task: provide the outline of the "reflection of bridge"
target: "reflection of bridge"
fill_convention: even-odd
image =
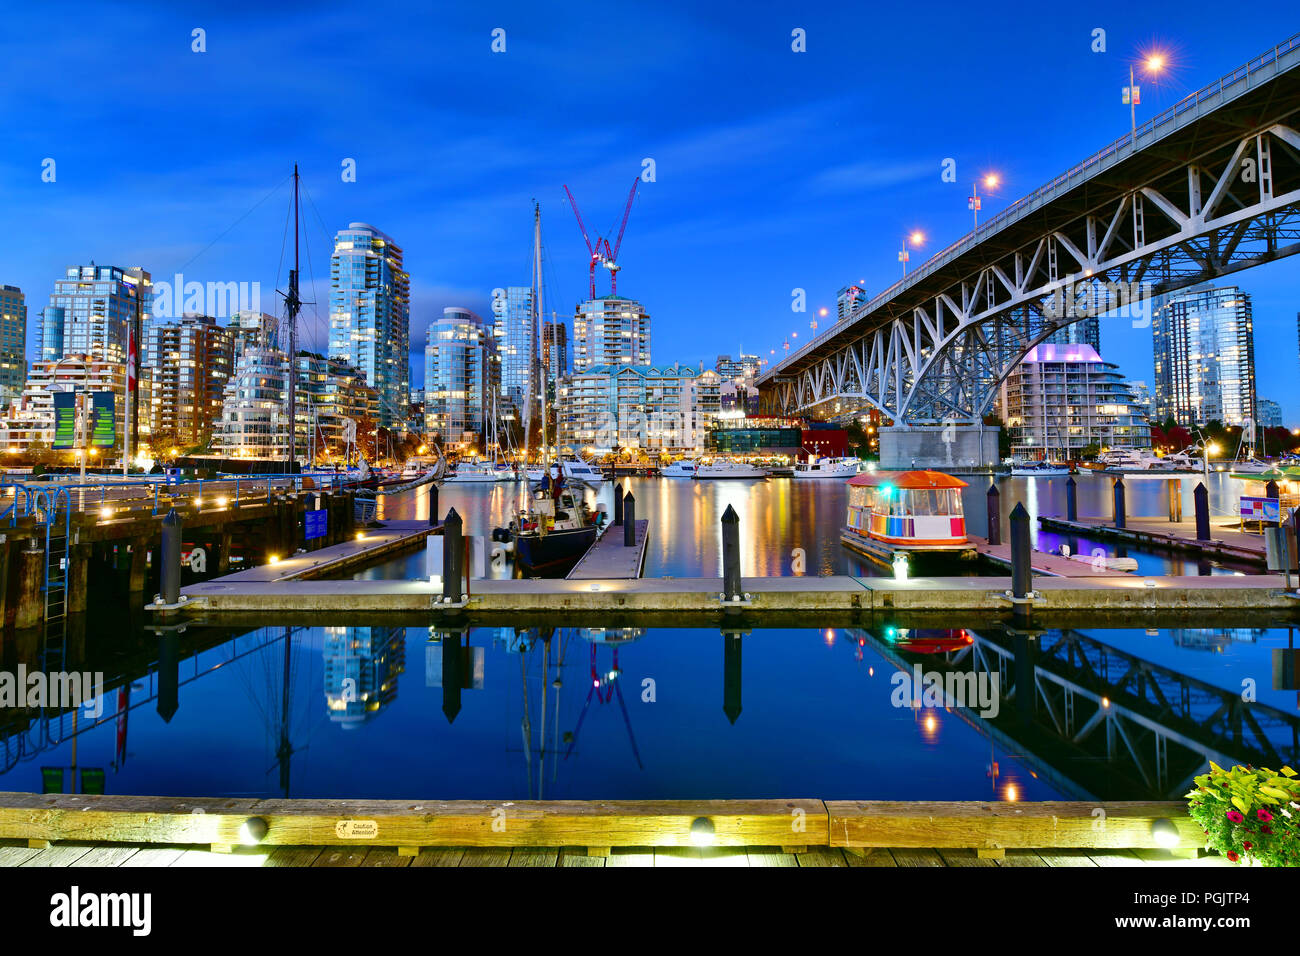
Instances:
[[[769,369],[758,382],[766,410],[825,418],[847,417],[873,407],[900,426],[945,422],[976,423],[991,404],[1000,381],[1031,348],[1059,328],[1079,319],[1300,252],[1300,41],[1300,34],[1192,95],[995,216]]]
[[[906,670],[919,661],[927,671],[996,674],[1003,704],[997,716],[988,721],[963,714],[983,732],[996,733],[1033,755],[1042,766],[1078,792],[1103,799],[1178,798],[1210,759],[1224,766],[1239,763],[1277,767],[1300,759],[1300,717],[1260,703],[1245,703],[1240,695],[1146,660],[1078,631],[1009,632],[995,637],[967,632],[974,640],[953,650],[921,657],[907,653],[907,640],[891,639],[889,630],[872,644],[894,664]]]

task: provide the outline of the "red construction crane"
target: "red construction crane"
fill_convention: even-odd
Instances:
[[[563,187],[577,220],[590,256],[589,271],[590,299],[596,299],[595,272],[598,263],[609,271],[611,284],[611,295],[617,295],[617,274],[621,267],[618,263],[618,255],[628,219],[640,178],[638,176],[634,181],[628,197],[619,227],[617,237],[612,249],[607,238],[599,237],[592,243],[573,196],[567,185]]]

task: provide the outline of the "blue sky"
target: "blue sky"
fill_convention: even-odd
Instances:
[[[655,160],[656,182],[641,184],[621,252],[620,292],[644,301],[652,315],[654,360],[707,361],[742,348],[765,355],[796,331],[802,340],[817,306],[832,308],[837,288],[863,279],[872,293],[898,278],[898,237],[921,228],[933,253],[969,230],[968,183],[983,171],[999,171],[1006,185],[983,206],[990,215],[1126,132],[1129,113],[1119,100],[1131,58],[1155,42],[1171,51],[1174,69],[1159,85],[1144,84],[1140,120],[1286,38],[1286,28],[1261,17],[1227,17],[1209,3],[988,4],[605,3],[456,3],[415,10],[395,3],[228,3],[32,4],[8,11],[0,51],[6,147],[0,157],[0,281],[25,290],[32,323],[65,266],[78,262],[145,266],[159,280],[182,270],[188,280],[261,282],[264,309],[278,312],[289,169],[299,161],[308,194],[304,279],[319,280],[303,325],[304,344],[324,350],[330,236],[353,220],[373,223],[403,245],[412,283],[413,381],[420,381],[424,327],[445,305],[466,305],[486,315],[493,287],[528,283],[533,198],[542,203],[549,303],[564,317],[586,293],[586,252],[561,187],[569,184],[592,231],[610,232],[645,157]],[[1300,420],[1300,397],[1295,394],[1299,262],[1292,259],[1234,277],[1254,297],[1259,395],[1282,401],[1289,421]],[[1103,320],[1103,354],[1134,378],[1152,380],[1149,332]],[[791,313],[791,289],[807,289],[810,313]],[[946,157],[957,159],[958,184],[942,183],[939,168]],[[191,52],[192,29],[205,29],[207,53]],[[1095,27],[1107,30],[1107,52],[1089,49]],[[794,28],[806,30],[807,53],[790,50]],[[41,162],[56,159],[57,181],[41,182]],[[341,181],[343,159],[356,159],[357,182]],[[506,30],[506,52],[491,52],[493,29]]]

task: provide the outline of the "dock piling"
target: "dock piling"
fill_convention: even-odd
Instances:
[[[634,547],[636,543],[636,517],[635,498],[629,490],[623,500],[623,515],[624,547]]]
[[[437,517],[439,500],[439,493],[437,484],[432,483],[428,485],[428,520],[431,527],[436,525],[438,521]]]
[[[1066,500],[1067,520],[1073,522],[1078,520],[1077,485],[1076,479],[1072,475],[1067,478],[1066,487]]]
[[[45,562],[45,552],[36,539],[32,539],[30,546],[19,553],[19,590],[14,623],[15,630],[23,630],[33,627],[40,623],[43,613],[42,590]]]
[[[622,526],[624,522],[623,509],[623,493],[621,483],[616,483],[614,490],[614,526]]]
[[[160,594],[163,604],[172,605],[179,604],[181,581],[182,520],[174,506],[163,519],[161,533],[160,564]]]
[[[1211,536],[1210,531],[1208,499],[1208,491],[1204,483],[1200,482],[1193,491],[1196,531],[1196,540],[1201,541],[1209,541]]]
[[[1118,529],[1126,529],[1126,493],[1122,477],[1116,477],[1113,488],[1113,508],[1114,526]]]
[[[721,519],[722,533],[722,555],[723,559],[724,599],[728,601],[735,601],[743,596],[742,592],[740,568],[739,518],[732,505],[729,504]]]
[[[1028,597],[1032,589],[1032,553],[1030,539],[1029,515],[1022,503],[1017,503],[1009,517],[1011,562],[1012,566],[1012,593],[1014,598],[1022,599]]]
[[[443,524],[443,567],[444,571],[443,586],[443,603],[460,603],[462,599],[462,579],[464,566],[463,521],[453,506],[448,512]]]
[[[990,545],[997,546],[1001,544],[1001,511],[1000,494],[995,483],[991,483],[987,493],[987,540]]]

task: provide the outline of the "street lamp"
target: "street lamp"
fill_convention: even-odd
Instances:
[[[1135,108],[1140,101],[1140,88],[1136,85],[1134,65],[1130,63],[1129,67],[1130,81],[1129,86],[1122,88],[1122,102],[1130,105],[1131,121],[1131,134],[1135,138],[1136,131]],[[1159,52],[1154,52],[1147,55],[1142,61],[1139,67],[1140,71],[1150,76],[1154,76],[1163,70],[1167,63],[1165,55]]]
[[[981,180],[977,180],[973,185],[972,195],[968,198],[968,208],[973,211],[975,229],[978,230],[978,214],[981,208],[981,203],[978,190]],[[1000,184],[1000,177],[993,172],[982,177],[982,181],[986,188],[990,192]]]
[[[907,269],[907,264],[910,258],[908,248],[908,244],[919,247],[925,240],[925,236],[921,231],[917,230],[912,232],[903,238],[902,245],[899,253],[898,260],[902,265],[904,278],[906,277]]]

